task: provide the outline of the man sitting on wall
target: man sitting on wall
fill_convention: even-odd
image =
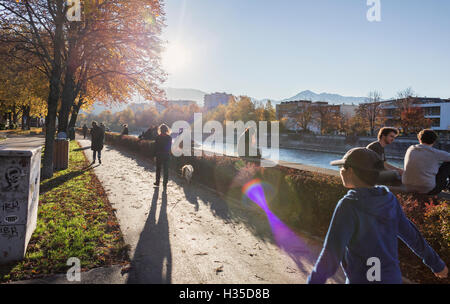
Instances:
[[[401,177],[403,173],[403,170],[392,165],[387,162],[384,149],[387,145],[392,144],[399,132],[396,128],[384,127],[380,129],[378,136],[378,141],[373,142],[369,144],[366,148],[376,152],[384,164],[384,170],[380,172],[379,177],[377,181],[378,184],[401,184]]]
[[[410,146],[405,155],[405,170],[402,179],[403,184],[405,185],[408,192],[425,193],[431,195],[439,194],[443,189],[449,189],[450,167],[450,153],[432,147],[438,138],[437,134],[432,129],[426,129],[419,132],[418,139],[420,144]]]

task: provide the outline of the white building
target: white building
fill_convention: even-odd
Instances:
[[[450,99],[433,98],[421,97],[411,97],[413,100],[412,104],[415,106],[420,107],[424,110],[425,117],[432,121],[431,129],[438,131],[450,131]],[[397,108],[396,103],[399,100],[389,100],[383,102],[382,108],[386,110],[385,119],[395,119],[394,113]]]

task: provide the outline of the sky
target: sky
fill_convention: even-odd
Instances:
[[[269,98],[278,100],[290,97],[304,90],[333,93],[349,96],[367,96],[368,92],[378,89],[384,98],[394,97],[398,91],[410,87],[420,96],[450,98],[450,0],[380,0],[380,22],[368,22],[367,12],[374,5],[368,5],[366,0],[165,0],[166,24],[162,37],[167,42],[163,60],[163,68],[170,74],[163,86],[168,87],[198,89],[207,92],[225,92],[237,95],[247,95],[258,99]]]

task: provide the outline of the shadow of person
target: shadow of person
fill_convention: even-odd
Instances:
[[[171,283],[172,267],[172,259],[169,235],[169,229],[167,213],[167,193],[163,190],[161,204],[158,219],[156,223],[156,218],[159,193],[159,189],[155,188],[151,204],[151,208],[145,225],[141,233],[131,265],[127,283],[134,284],[148,283],[157,284],[166,284]]]

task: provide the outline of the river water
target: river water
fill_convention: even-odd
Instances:
[[[335,153],[321,152],[299,149],[279,148],[278,158],[283,161],[303,164],[327,169],[338,170],[337,166],[331,166],[330,162],[334,160],[341,159],[344,154]],[[262,148],[262,158],[270,159],[274,159],[273,155],[276,155],[268,148]],[[235,146],[231,145],[232,146],[228,145],[224,154],[233,156],[237,156],[237,150]],[[213,147],[210,145],[201,145],[204,150],[212,151],[221,152],[222,147],[220,146]],[[398,167],[403,168],[403,160],[393,159],[388,158],[388,162],[393,165]]]
[[[331,166],[329,162],[342,158],[343,154],[335,153],[321,152],[298,149],[280,148],[278,158],[283,161],[296,163],[329,169],[338,170],[337,166]],[[237,150],[235,146],[231,145],[225,145],[225,144],[213,146],[195,142],[198,145],[195,147],[205,150],[223,153],[226,155],[235,156],[237,155]],[[262,157],[268,159],[275,159],[270,155],[276,155],[271,152],[270,148],[262,148]],[[403,160],[393,159],[388,159],[389,163],[400,168],[403,168]],[[132,134],[130,134],[136,136],[138,135]]]

